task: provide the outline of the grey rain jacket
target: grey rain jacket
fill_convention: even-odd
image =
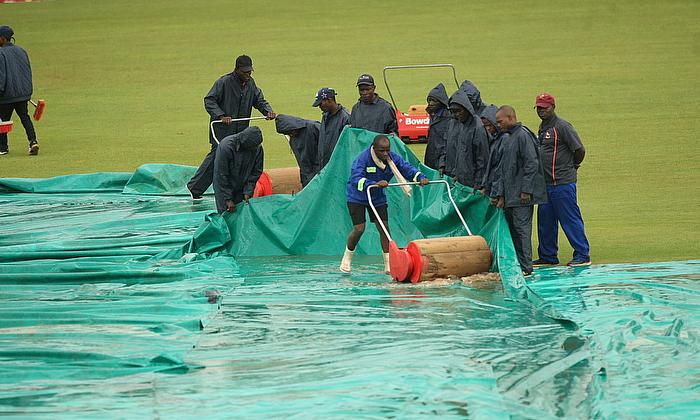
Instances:
[[[9,42],[0,48],[0,104],[5,104],[29,101],[33,92],[32,71],[28,55],[24,49]]]
[[[324,168],[329,161],[339,137],[345,126],[349,124],[351,116],[346,109],[342,105],[338,104],[339,108],[337,112],[331,116],[329,112],[324,112],[322,118],[320,130],[318,149],[318,171]]]
[[[295,116],[279,114],[275,121],[276,131],[281,134],[290,135],[289,145],[293,152],[300,170],[300,176],[301,184],[305,187],[319,170],[318,163],[318,149],[319,133],[321,124],[316,121],[308,120]],[[296,135],[290,136],[294,131],[296,131]]]
[[[496,115],[498,108],[494,105],[488,105],[482,114],[482,118],[488,119],[496,128],[496,133],[493,137],[486,131],[489,143],[489,155],[481,187],[486,188],[490,192],[493,188],[492,184],[496,169],[500,161],[502,150],[502,139],[504,135],[507,136],[507,133],[502,133],[498,127],[496,120]]]
[[[445,153],[441,156],[439,165],[445,167],[445,173],[455,178],[457,182],[473,188],[480,186],[483,179],[488,157],[488,142],[486,132],[480,118],[476,115],[466,94],[460,89],[452,95],[449,102],[461,105],[469,112],[470,116],[464,124],[454,117],[451,121],[447,136],[447,143]]]
[[[392,106],[385,100],[375,94],[375,98],[373,102],[367,104],[359,100],[353,107],[351,111],[350,124],[353,128],[360,128],[384,134],[394,133],[398,133],[398,125],[395,112]]]
[[[545,203],[547,199],[543,168],[540,159],[538,142],[535,135],[519,122],[507,132],[502,139],[502,155],[493,182],[493,189],[490,193],[491,197],[504,196],[505,208],[528,206]],[[520,204],[520,192],[533,194],[528,204]]]
[[[210,114],[210,121],[218,120],[225,116],[229,116],[233,118],[250,118],[253,106],[264,115],[273,111],[271,105],[265,100],[262,90],[256,86],[255,81],[251,78],[243,87],[236,74],[232,72],[221,77],[216,81],[204,99],[205,110]],[[249,126],[249,121],[234,122],[230,125],[214,124],[214,130],[219,141],[227,136],[238,133]],[[209,135],[211,144],[216,144],[210,130]]]
[[[232,200],[236,203],[243,201],[244,195],[253,196],[256,184],[263,171],[264,155],[262,145],[262,133],[258,126],[251,126],[236,134],[225,137],[220,143],[217,150],[214,163],[214,174],[213,183],[217,208],[220,213],[226,211],[225,200]]]
[[[481,116],[485,109],[487,105],[483,102],[481,98],[479,89],[469,80],[464,80],[460,86],[459,90],[465,92],[469,98],[471,104],[477,115]]]
[[[430,116],[430,123],[428,131],[427,146],[425,151],[424,164],[434,169],[439,169],[440,156],[444,153],[447,141],[446,137],[452,117],[448,108],[449,104],[449,99],[444,85],[440,83],[429,92],[428,96],[435,98],[444,106],[440,109],[435,114]]]

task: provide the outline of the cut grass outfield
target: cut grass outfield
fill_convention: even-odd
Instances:
[[[546,89],[557,97],[559,115],[573,123],[587,147],[587,158],[579,173],[579,196],[595,262],[631,262],[700,258],[699,149],[691,128],[700,100],[700,49],[698,41],[700,5],[697,1],[521,2],[506,5],[483,2],[359,1],[331,5],[323,2],[197,2],[176,0],[95,2],[76,0],[0,5],[1,20],[15,29],[17,43],[29,51],[34,71],[35,98],[45,98],[48,105],[43,120],[36,124],[41,150],[39,157],[26,157],[26,139],[17,118],[10,139],[10,155],[0,157],[0,177],[48,177],[62,174],[133,170],[143,163],[199,164],[207,150],[207,119],[202,100],[216,78],[231,70],[236,55],[243,53],[253,56],[256,80],[277,112],[318,119],[319,111],[310,106],[316,89],[329,85],[339,90],[339,101],[350,108],[357,98],[354,82],[362,71],[376,75],[380,95],[388,96],[380,81],[383,65],[449,62],[456,64],[459,79],[473,80],[488,103],[514,105],[522,122],[535,130],[539,121],[531,108],[535,94]],[[396,77],[392,87],[401,107],[420,102],[438,81],[450,81],[445,73],[421,71]],[[273,124],[263,122],[267,168],[289,166],[295,161]],[[571,251],[562,236],[562,258],[565,262]],[[412,146],[417,155],[423,156],[423,146]]]

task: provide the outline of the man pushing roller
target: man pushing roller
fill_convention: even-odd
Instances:
[[[380,235],[386,273],[390,272],[389,263],[389,242],[370,207],[367,196],[367,189],[372,185],[378,185],[371,191],[372,201],[388,232],[388,212],[387,199],[384,190],[388,185],[388,181],[395,176],[416,182],[420,182],[421,187],[429,183],[428,179],[424,175],[398,155],[390,151],[390,141],[386,135],[377,135],[374,139],[372,146],[360,154],[354,161],[351,168],[351,173],[346,188],[347,204],[352,222],[353,228],[348,237],[345,251],[340,266],[341,271],[347,273],[351,272],[351,261],[357,244],[363,235],[365,227],[365,213],[369,212],[370,221],[376,225]]]
[[[223,123],[213,126],[216,136],[220,140],[228,136],[239,133],[249,126],[249,121],[244,120],[251,117],[251,113],[253,106],[269,120],[277,118],[271,106],[265,99],[262,91],[256,84],[251,75],[253,71],[252,59],[246,55],[242,55],[236,58],[234,71],[219,78],[214,84],[204,99],[205,110],[210,114],[210,121],[219,120]],[[214,162],[218,145],[216,140],[209,131],[210,150],[187,185],[193,200],[197,201],[202,200],[202,196],[212,183],[214,175]],[[237,119],[245,119],[242,121],[232,121]]]

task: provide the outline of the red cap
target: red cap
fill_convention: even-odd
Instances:
[[[536,97],[536,102],[535,107],[540,107],[547,108],[555,105],[555,98],[550,94],[545,92],[540,94]]]

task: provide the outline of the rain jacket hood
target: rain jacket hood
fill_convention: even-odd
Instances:
[[[464,107],[470,113],[473,118],[477,118],[477,114],[475,111],[469,98],[467,93],[460,89],[452,95],[449,100],[449,104],[456,103]]]
[[[438,100],[442,104],[446,107],[450,106],[449,105],[449,100],[444,84],[440,83],[429,92],[428,97],[432,97]]]
[[[259,127],[255,126],[251,126],[246,128],[235,136],[232,141],[235,149],[237,152],[241,149],[252,150],[256,148],[261,144],[263,140],[262,133]]]
[[[483,102],[481,98],[479,89],[469,80],[465,80],[460,86],[459,90],[464,92],[468,97],[471,104],[476,113],[479,114],[483,111],[486,106]]]
[[[279,114],[275,120],[275,124],[277,133],[284,134],[290,134],[292,131],[301,129],[306,127],[307,121],[302,118],[294,116]]]
[[[486,118],[496,129],[496,133],[494,137],[499,135],[501,132],[496,122],[496,114],[498,110],[498,108],[494,105],[490,105],[486,107],[485,107],[483,113],[482,111],[481,117]]]

